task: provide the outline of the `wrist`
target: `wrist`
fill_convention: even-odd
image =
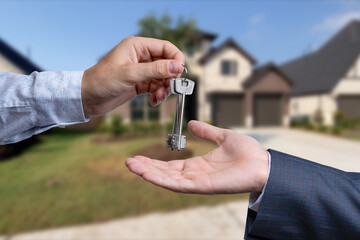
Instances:
[[[260,193],[262,192],[265,185],[269,176],[269,155],[267,151],[263,150],[261,154],[259,156],[259,165],[256,184],[255,188],[253,192],[256,193]]]
[[[81,96],[83,111],[86,118],[88,118],[92,116],[91,110],[88,104],[89,100],[88,99],[88,81],[86,80],[88,75],[88,70],[84,71],[83,78],[82,76],[81,89]]]

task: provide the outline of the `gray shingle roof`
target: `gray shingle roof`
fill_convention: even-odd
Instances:
[[[281,68],[285,74],[289,76],[294,84],[292,91],[292,95],[303,95],[330,92],[351,67],[360,53],[360,20],[354,20],[349,23],[324,45],[316,51],[312,53],[286,63],[281,66]]]

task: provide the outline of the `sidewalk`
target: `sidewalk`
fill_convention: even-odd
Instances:
[[[149,239],[164,240],[177,239],[181,240],[194,239],[200,240],[203,239],[243,239],[248,202],[246,201],[239,201],[219,205],[214,207],[199,207],[168,213],[153,213],[139,217],[135,217],[95,224],[68,227],[29,233],[12,236],[0,237],[0,240],[97,240],[138,239]]]

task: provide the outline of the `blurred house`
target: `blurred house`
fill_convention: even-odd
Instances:
[[[289,94],[291,87],[291,82],[287,76],[275,65],[270,63],[258,68],[254,68],[256,62],[255,58],[232,39],[228,39],[218,47],[214,48],[210,48],[211,42],[215,39],[214,35],[201,33],[203,37],[198,39],[195,43],[194,51],[187,53],[187,63],[191,72],[199,76],[197,87],[198,94],[197,99],[198,113],[197,118],[202,121],[210,121],[219,126],[244,126],[248,127],[257,126],[286,126],[288,123],[288,104]]]
[[[348,24],[326,43],[316,51],[312,53],[288,62],[280,67],[291,79],[294,84],[291,92],[290,109],[290,114],[291,118],[302,118],[306,116],[313,118],[317,111],[321,114],[325,125],[332,125],[334,121],[333,117],[336,112],[340,111],[348,118],[355,118],[360,119],[360,20],[354,20]]]
[[[212,48],[212,42],[217,38],[215,34],[202,31],[198,31],[196,35],[192,38],[191,45],[186,53],[186,63],[190,73],[198,77],[194,95],[186,98],[186,111],[187,119],[198,119],[202,121],[212,121],[215,125],[228,127],[239,126],[286,126],[289,121],[288,103],[291,86],[291,81],[277,66],[271,63],[254,70],[256,62],[255,58],[232,39],[228,39],[216,48]],[[132,101],[121,106],[110,114],[117,113],[122,115],[125,122],[140,120],[158,120],[162,122],[172,121],[176,99],[173,95],[157,108],[151,108],[147,102],[148,96],[139,96]]]

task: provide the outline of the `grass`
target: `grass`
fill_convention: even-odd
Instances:
[[[124,164],[126,158],[132,156],[142,148],[151,144],[164,142],[163,137],[149,138],[141,138],[119,142],[105,143],[101,144],[92,142],[93,134],[85,134],[66,132],[55,132],[51,134],[41,136],[42,143],[31,148],[25,153],[6,162],[0,162],[0,234],[8,234],[69,225],[103,221],[111,219],[142,214],[154,211],[166,211],[199,205],[211,205],[226,201],[244,199],[249,195],[225,195],[209,196],[178,194],[151,185],[128,171]],[[205,153],[214,148],[212,144],[193,140],[189,140],[188,145],[192,147],[196,155]]]

